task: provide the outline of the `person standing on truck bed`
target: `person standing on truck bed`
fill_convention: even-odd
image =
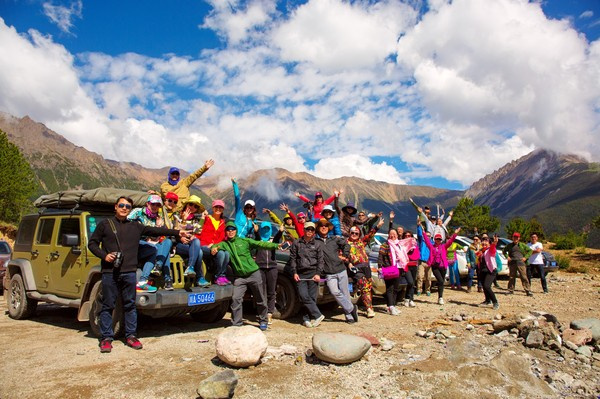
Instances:
[[[137,322],[137,314],[135,305],[136,297],[136,273],[138,262],[138,255],[139,241],[142,235],[179,236],[183,242],[187,242],[190,235],[186,231],[146,226],[126,219],[133,206],[133,199],[122,196],[117,199],[114,207],[116,216],[102,220],[97,226],[89,240],[88,247],[91,252],[101,260],[102,282],[102,305],[99,315],[99,323],[101,332],[100,345],[100,351],[105,354],[111,351],[114,338],[112,315],[116,303],[117,295],[121,295],[123,302],[123,308],[125,319],[125,327],[126,345],[136,349],[142,349],[142,343],[136,338]]]
[[[161,195],[164,199],[169,191],[177,194],[179,201],[175,211],[180,211],[183,207],[183,205],[190,196],[190,192],[189,187],[199,178],[212,166],[214,165],[214,160],[210,159],[205,161],[204,165],[184,179],[180,180],[180,170],[175,167],[171,167],[168,173],[167,182],[162,183],[160,189]]]

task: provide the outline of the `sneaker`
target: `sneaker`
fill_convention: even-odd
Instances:
[[[457,290],[462,291],[462,287],[463,286],[459,285],[457,286]]]
[[[469,293],[471,292],[471,287],[468,287],[466,292]]]
[[[268,322],[260,322],[259,325],[259,329],[262,331],[266,331],[268,328]]]
[[[216,278],[215,283],[220,286],[224,286],[232,284],[231,283],[225,276],[221,276]]]
[[[358,322],[358,309],[357,305],[354,305],[352,312],[351,310],[351,315],[354,322]]]
[[[431,296],[431,292],[429,291],[427,291],[426,294],[426,296]]]
[[[394,306],[390,306],[387,311],[388,313],[389,314],[395,316],[399,315],[400,313],[396,307]]]
[[[159,277],[162,275],[162,268],[159,264],[155,264],[153,268],[150,273],[151,275]]]
[[[142,349],[143,347],[142,343],[134,336],[131,336],[126,339],[126,341],[125,345],[137,350]]]
[[[481,293],[482,291],[482,287],[478,287],[477,290],[478,293]]]
[[[548,290],[544,290],[544,294],[548,294],[550,292]]]
[[[207,281],[204,277],[202,277],[198,279],[197,284],[200,287],[208,287],[212,284],[211,283]]]
[[[367,318],[371,318],[375,317],[375,313],[373,309],[374,308],[368,308],[367,311]]]
[[[302,324],[304,326],[308,328],[312,328],[313,326],[312,322],[309,320],[304,320]]]
[[[500,288],[500,285],[496,282],[493,283],[493,284],[495,288]]]
[[[173,283],[172,281],[168,280],[169,281],[165,281],[164,288],[164,289],[168,291],[172,291],[174,290]]]
[[[325,318],[325,317],[326,316],[322,315],[320,317],[315,320],[312,324],[313,327],[318,327]]]
[[[409,303],[409,307],[416,307],[416,305],[414,301],[410,300]]]
[[[149,284],[148,285],[148,281],[144,281],[142,280],[137,283],[136,288],[136,292],[140,292],[155,293],[157,290],[157,288]]]
[[[527,296],[532,297],[534,296],[532,292],[530,291],[529,290],[526,294]]]
[[[438,304],[440,305],[444,305],[444,300],[443,298],[439,298],[438,300]]]
[[[456,286],[455,285],[451,285],[450,289],[455,290],[456,288]]]
[[[487,306],[492,305],[492,302],[485,301],[481,303],[480,306]]]
[[[102,353],[110,353],[112,349],[112,341],[109,339],[102,339],[99,344],[101,354]]]
[[[418,290],[416,293],[416,296],[420,296],[421,294],[420,290],[419,292]]]
[[[196,276],[196,273],[193,267],[191,266],[190,266],[186,268],[184,272],[184,276]]]
[[[273,321],[272,322],[273,317],[272,313],[268,313],[267,318],[267,323],[268,325],[272,325]]]
[[[499,303],[495,303],[494,305],[493,303],[493,308],[494,310],[498,310],[499,308]]]
[[[405,307],[409,307],[410,301],[409,299],[405,299],[403,303],[403,304]]]

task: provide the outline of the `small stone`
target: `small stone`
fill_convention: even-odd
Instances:
[[[385,338],[382,338],[380,341],[382,351],[390,351],[395,346],[395,342]]]
[[[286,355],[295,355],[298,351],[297,347],[292,345],[286,344],[284,344],[280,346],[281,351]]]
[[[500,314],[496,314],[494,317],[495,320],[502,320],[502,315]]]
[[[578,347],[578,346],[573,343],[569,341],[565,341],[565,346],[569,349],[573,351],[577,351]]]
[[[578,346],[584,345],[592,341],[592,331],[587,328],[582,328],[577,330],[569,328],[563,331],[562,335],[563,341],[569,341],[573,343]]]
[[[188,362],[193,360],[193,358],[185,357],[184,357],[180,359],[183,360],[181,361]]]
[[[592,356],[592,352],[590,347],[585,345],[578,347],[578,348],[575,352],[588,358],[589,358]]]
[[[448,338],[453,335],[451,331],[449,330],[444,329],[439,331],[440,334],[444,336],[442,337]]]
[[[420,337],[425,337],[427,335],[427,331],[423,330],[420,330],[416,332],[416,335]]]
[[[232,370],[227,370],[214,374],[210,377],[202,381],[197,389],[197,393],[204,399],[225,399],[233,397],[234,391],[238,382],[238,378]]]
[[[543,344],[544,340],[544,336],[542,332],[538,330],[532,330],[527,336],[525,344],[528,347],[536,348],[540,348]]]
[[[456,315],[452,316],[451,320],[457,322],[462,322],[463,320],[462,316],[460,315]]]
[[[507,330],[503,330],[499,332],[500,333],[495,334],[495,336],[501,338],[509,336],[510,334]]]
[[[402,345],[402,349],[408,349],[406,350],[414,349],[418,346],[415,344],[407,343]]]
[[[471,324],[467,324],[465,328],[469,331],[474,329],[474,326]]]

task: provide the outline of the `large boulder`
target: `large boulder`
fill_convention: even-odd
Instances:
[[[229,365],[237,367],[248,367],[257,364],[265,353],[268,347],[268,343],[265,334],[258,328],[251,326],[243,326],[241,327],[229,327],[217,336],[216,343],[216,349],[217,355],[221,360]]]
[[[312,344],[313,348],[313,352],[317,358],[324,361],[337,364],[344,364],[351,363],[360,359],[366,354],[371,347],[371,343],[367,339],[353,335],[338,333],[319,332],[313,335]]]
[[[201,382],[197,391],[199,396],[204,399],[225,399],[232,398],[238,382],[238,379],[235,373],[231,370],[226,370],[215,374]]]
[[[592,330],[592,338],[595,343],[600,343],[600,320],[596,318],[587,318],[585,319],[574,320],[570,323],[570,327],[577,330],[585,328]]]
[[[592,330],[585,328],[577,330],[573,329],[567,329],[563,332],[562,337],[564,341],[572,342],[574,345],[581,346],[586,344],[592,340]]]

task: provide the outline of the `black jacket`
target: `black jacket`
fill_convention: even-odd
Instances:
[[[304,238],[296,239],[290,249],[290,269],[291,273],[309,277],[316,275],[322,275],[324,266],[323,261],[323,253],[322,242],[318,241],[313,238],[310,241],[306,242]]]
[[[138,222],[126,220],[122,221],[113,216],[110,219],[114,224],[118,237],[120,245],[120,250],[108,219],[102,220],[97,226],[88,242],[88,248],[94,255],[101,259],[101,268],[103,273],[113,272],[113,263],[106,262],[104,259],[108,253],[115,252],[122,252],[123,256],[123,260],[120,270],[123,272],[136,272],[138,264],[138,250],[140,238],[144,235],[165,236],[179,236],[179,230],[156,227],[145,226]]]
[[[325,237],[317,236],[316,240],[323,243],[323,253],[324,263],[323,274],[336,274],[346,270],[344,261],[340,259],[340,251],[343,258],[348,258],[350,250],[350,246],[348,243],[346,238],[338,236],[330,237]]]
[[[255,261],[261,269],[267,269],[277,267],[276,254],[276,249],[268,250],[270,249],[258,249],[256,252]],[[278,231],[274,237],[272,242],[279,243],[280,240],[284,232]]]

